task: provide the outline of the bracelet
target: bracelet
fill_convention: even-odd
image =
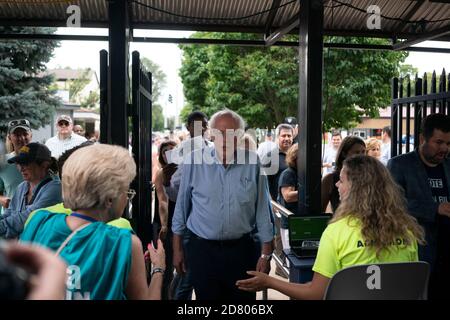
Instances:
[[[270,254],[261,254],[260,258],[265,259],[263,260],[270,261],[272,258],[272,253]]]
[[[159,267],[154,267],[156,268],[153,268],[151,272],[151,276],[152,276],[156,273],[159,273],[164,274],[165,270],[164,269]]]

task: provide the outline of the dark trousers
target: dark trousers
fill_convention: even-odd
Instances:
[[[183,275],[176,274],[172,283],[174,293],[172,298],[175,300],[181,300],[183,301],[192,300],[193,286],[192,287],[191,273],[190,268],[187,262],[187,257],[185,263],[187,270]],[[186,255],[188,245],[190,240],[190,235],[188,232],[183,238],[183,248]]]
[[[238,240],[226,241],[220,241],[206,240],[198,237],[192,233],[190,241],[187,247],[187,257],[188,263],[191,273],[191,277],[197,300],[256,300],[256,293],[253,293],[240,290],[236,287],[236,281],[248,278],[250,277],[245,273],[249,270],[255,270],[260,251],[255,242],[249,235],[247,235]]]
[[[163,243],[165,250],[165,260],[166,268],[164,274],[163,282],[162,287],[162,292],[161,296],[162,300],[170,300],[174,297],[171,297],[170,290],[171,283],[174,277],[173,255],[172,242],[173,233],[169,230]]]

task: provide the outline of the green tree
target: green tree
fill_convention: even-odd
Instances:
[[[149,59],[145,57],[141,58],[141,62],[148,71],[152,73],[152,131],[160,131],[164,130],[164,123],[163,108],[159,102],[162,92],[166,85],[166,74],[161,70],[160,66]]]
[[[56,107],[61,104],[60,100],[54,95],[56,91],[55,87],[51,88],[53,77],[49,75],[43,77],[42,73],[46,70],[45,64],[51,59],[53,50],[60,44],[54,41],[28,40],[5,40],[0,42],[0,135],[4,137],[6,133],[8,122],[13,119],[25,118],[30,121],[32,128],[37,129],[49,123]],[[50,34],[55,32],[56,28],[6,27],[0,27],[0,33],[46,33]]]
[[[75,79],[71,80],[68,81],[69,93],[69,101],[73,103],[75,103],[79,101],[80,100],[80,96],[79,96],[81,92],[86,86],[90,81],[89,76],[91,72],[91,68],[86,68],[88,69],[83,70],[81,76]]]
[[[236,111],[241,114],[251,127],[272,127],[279,123],[287,116],[297,116],[299,78],[298,63],[298,49],[294,47],[269,47],[265,48],[255,47],[182,45],[183,61],[180,74],[184,87],[185,97],[193,109],[199,109],[210,115],[216,111],[226,107]],[[324,50],[324,71],[323,102],[325,129],[342,127],[347,128],[355,125],[363,115],[378,116],[378,109],[386,107],[390,102],[390,78],[399,74],[400,64],[408,54],[401,52],[347,50]],[[241,39],[258,39],[255,34],[197,33],[192,36],[198,38]],[[386,44],[386,40],[330,37],[325,40],[329,42],[362,43]],[[290,35],[286,40],[294,40],[298,37]]]
[[[99,105],[100,97],[98,92],[96,91],[91,91],[87,97],[81,99],[81,101],[80,105],[82,108],[93,109],[97,111],[99,111],[96,109],[99,109]]]
[[[188,103],[181,109],[180,114],[180,120],[182,124],[186,124],[187,123],[187,119],[190,113],[192,113],[194,110],[191,104]]]
[[[166,85],[166,75],[161,69],[159,65],[155,63],[151,60],[145,57],[144,56],[141,60],[142,65],[150,72],[152,73],[152,97],[154,102],[157,102],[161,96],[162,92]]]
[[[163,131],[164,129],[164,120],[162,107],[158,104],[154,104],[152,107],[152,131]]]
[[[175,116],[172,116],[167,118],[167,129],[171,131],[173,131],[175,128]]]

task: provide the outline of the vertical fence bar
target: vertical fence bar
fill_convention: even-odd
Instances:
[[[445,69],[443,69],[439,81],[439,93],[445,93],[446,89],[446,78]],[[446,112],[446,101],[443,97],[441,101],[439,101],[439,112],[443,114],[447,113]]]
[[[107,99],[108,95],[108,52],[105,50],[100,50],[100,84],[99,82],[100,89],[100,142],[104,144],[111,140],[110,136],[108,133],[108,124],[110,121],[108,118],[109,114],[108,109],[108,103]]]
[[[428,92],[428,81],[426,72],[425,71],[423,78],[423,87],[422,94],[426,96]],[[424,118],[427,116],[428,112],[428,99],[427,101],[425,98],[424,103],[422,110],[422,118]]]
[[[447,93],[450,93],[450,72],[447,76],[448,81],[447,86]],[[450,113],[450,98],[447,98],[447,113],[445,114],[449,115]]]
[[[402,147],[402,143],[403,123],[403,103],[399,103],[398,106],[398,121],[397,132],[398,140],[399,142],[397,146],[398,150],[397,149],[397,154],[400,155],[403,153]],[[404,90],[403,85],[404,79],[400,77],[399,92],[399,99],[403,98],[403,92]]]
[[[411,109],[411,103],[408,102],[406,105],[406,153],[410,152],[410,142],[409,144],[411,134],[410,131],[411,130],[410,125],[410,116],[411,112],[410,107]],[[411,81],[409,76],[408,75],[407,82],[407,97],[410,98],[411,96]]]
[[[392,138],[391,145],[391,157],[393,157],[397,156],[397,152],[398,148],[397,149],[398,139],[397,133],[398,117],[398,107],[397,103],[394,103],[394,100],[398,98],[398,78],[393,78],[391,82],[392,98],[393,101],[391,107],[391,140]]]
[[[437,93],[436,86],[437,83],[436,78],[436,73],[437,72],[433,71],[431,82],[431,94],[435,94]],[[436,113],[436,99],[434,96],[432,99],[432,103],[431,112],[432,114]]]
[[[419,145],[419,140],[420,126],[422,118],[422,109],[425,104],[425,108],[426,106],[426,101],[421,104],[422,103],[416,102],[414,104],[414,148],[417,148]],[[415,96],[421,96],[422,94],[422,79],[417,77],[419,76],[416,73],[415,84]]]

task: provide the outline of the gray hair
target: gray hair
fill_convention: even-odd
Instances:
[[[280,133],[280,132],[282,129],[286,130],[290,130],[292,133],[293,135],[294,131],[294,128],[289,124],[281,124],[277,126],[276,131],[276,136],[278,137]]]
[[[233,111],[229,109],[226,108],[222,110],[217,112],[211,117],[210,122],[210,126],[211,128],[215,128],[215,123],[218,118],[225,116],[229,116],[233,118],[238,125],[238,129],[246,130],[245,129],[245,122],[243,118],[240,115]]]

